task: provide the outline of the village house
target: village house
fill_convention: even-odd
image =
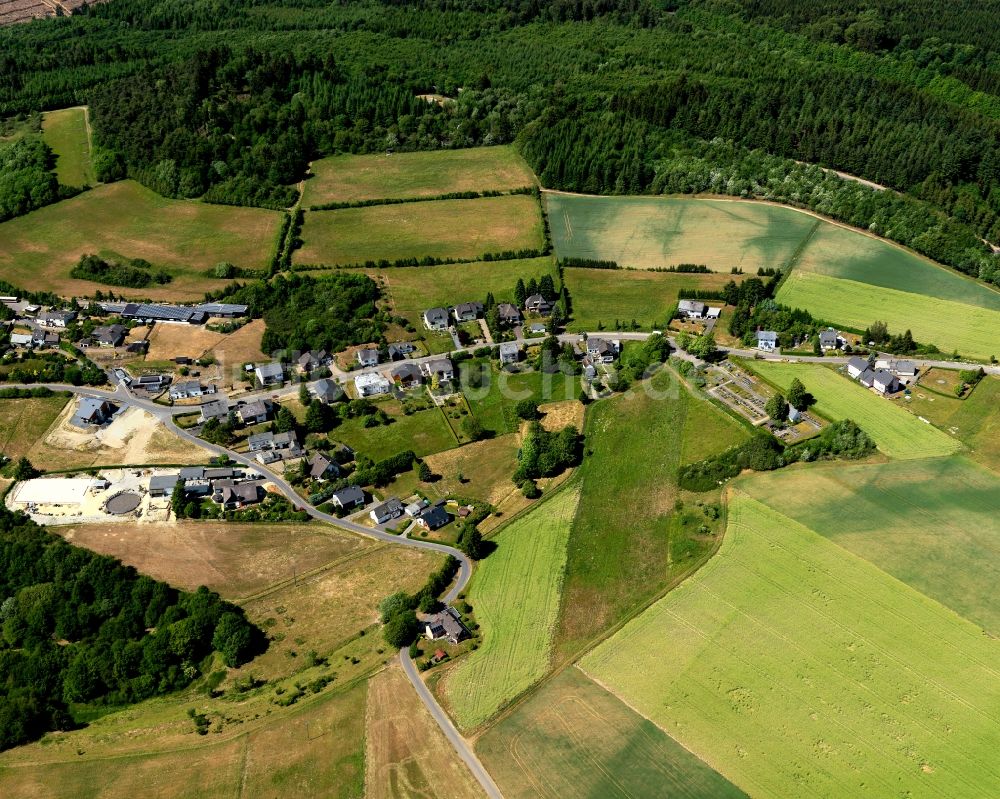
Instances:
[[[330,504],[345,510],[365,505],[365,496],[363,490],[357,486],[352,485],[344,488],[340,489],[332,494],[329,500]]]
[[[390,373],[394,382],[404,389],[412,389],[422,384],[423,377],[419,367],[415,364],[411,363],[406,363],[397,366],[392,369]]]
[[[442,331],[447,330],[449,323],[449,313],[443,308],[433,308],[426,310],[423,314],[423,321],[426,327],[431,330]]]
[[[545,316],[550,315],[553,305],[540,294],[535,294],[528,297],[525,301],[525,309],[529,312]]]
[[[542,323],[532,323],[528,329],[528,333],[533,336],[544,335],[547,331],[546,325]]]
[[[357,351],[356,357],[357,362],[363,367],[373,367],[378,365],[379,361],[379,354],[377,349],[364,348]]]
[[[200,396],[215,394],[218,388],[213,384],[204,385],[197,380],[190,380],[175,384],[170,390],[169,394],[170,400],[178,400],[202,397]]]
[[[450,359],[446,358],[441,358],[426,362],[421,367],[426,377],[432,380],[436,377],[439,382],[450,381],[454,379],[454,368]]]
[[[170,384],[172,378],[167,375],[158,375],[152,374],[150,375],[142,375],[132,384],[137,388],[145,391],[154,392],[158,392]]]
[[[329,379],[321,379],[310,388],[310,392],[321,402],[325,404],[330,404],[336,401],[343,395],[343,391],[339,385],[334,381]]]
[[[302,373],[308,373],[320,368],[329,362],[329,355],[324,349],[317,352],[308,351],[302,354],[297,360],[297,364],[298,370]]]
[[[214,485],[213,501],[221,505],[228,510],[235,510],[260,501],[262,490],[258,482],[236,482],[232,480],[217,480]]]
[[[427,618],[424,622],[426,637],[431,640],[445,639],[452,643],[457,644],[471,635],[462,620],[460,615],[453,607],[446,607],[444,610]]]
[[[119,324],[111,324],[113,325],[94,328],[91,334],[91,340],[100,347],[105,348],[111,348],[120,346],[125,339],[127,332],[126,328]]]
[[[778,348],[778,334],[773,331],[768,331],[760,330],[756,332],[756,345],[758,350],[767,352],[771,352]]]
[[[76,313],[71,311],[60,311],[44,311],[38,315],[37,320],[41,325],[51,327],[66,328],[68,324],[76,318]]]
[[[517,342],[502,342],[499,346],[499,359],[501,366],[516,363],[520,360],[521,354],[521,345]]]
[[[393,361],[402,360],[412,353],[416,351],[416,346],[410,342],[398,342],[388,344],[387,349],[388,358]]]
[[[429,506],[429,502],[425,498],[420,498],[404,508],[404,511],[406,515],[412,518],[416,518],[423,510]]]
[[[901,378],[912,378],[916,376],[918,370],[915,362],[908,360],[882,359],[878,359],[875,363],[875,369],[884,369]]]
[[[275,362],[258,366],[254,370],[256,380],[260,386],[264,387],[276,385],[280,386],[284,381],[285,377],[283,364]]]
[[[340,468],[338,464],[322,453],[316,452],[308,458],[306,472],[311,479],[318,481],[323,481],[330,477],[338,477],[340,474]]]
[[[589,355],[582,358],[582,375],[586,380],[591,381],[596,377],[597,373],[596,367]]]
[[[899,384],[896,377],[890,372],[884,369],[878,369],[874,371],[872,379],[872,385],[878,393],[887,394],[891,394],[896,392],[899,388]]]
[[[846,343],[838,331],[832,328],[829,328],[820,332],[818,336],[821,350],[825,351],[836,350],[841,348]]]
[[[380,374],[372,373],[360,374],[354,378],[354,384],[359,396],[363,398],[373,396],[389,393],[391,389],[391,385],[390,381]]]
[[[439,529],[449,523],[453,519],[443,507],[435,504],[422,510],[416,517],[417,524],[427,530],[431,531]]]
[[[453,314],[456,321],[461,322],[473,321],[479,318],[483,312],[483,304],[479,302],[467,302],[456,305],[453,310]]]
[[[501,325],[512,326],[519,324],[521,321],[521,314],[517,307],[509,303],[501,303],[497,305],[498,317]]]
[[[847,374],[853,379],[858,379],[866,371],[870,369],[868,361],[862,358],[856,356],[851,358],[850,358],[847,364]]]
[[[31,336],[31,345],[37,349],[44,349],[58,347],[60,340],[59,334],[51,331],[47,331],[39,329],[35,329]]]
[[[370,511],[370,518],[377,524],[382,524],[393,519],[397,518],[403,514],[403,506],[401,502],[398,498],[393,497],[378,505]]]
[[[81,397],[72,421],[79,426],[103,425],[112,417],[116,409],[109,401],[105,400],[87,397]]]
[[[265,422],[270,418],[271,412],[271,404],[263,400],[255,400],[244,405],[238,408],[236,415],[241,424],[245,426],[249,426]]]
[[[706,312],[706,304],[695,300],[680,300],[678,304],[678,315],[690,319],[700,319],[704,317]]]
[[[30,348],[33,346],[33,338],[32,334],[11,333],[9,338],[11,346]]]
[[[600,338],[593,337],[588,339],[587,344],[587,353],[593,360],[605,363],[610,363],[614,361],[620,349],[620,343],[617,341],[610,341]]]
[[[202,424],[210,419],[215,419],[224,420],[229,415],[229,403],[227,397],[223,397],[202,403],[198,406],[200,411],[199,422]]]

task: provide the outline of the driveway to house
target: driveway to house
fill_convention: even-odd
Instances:
[[[503,799],[503,795],[466,740],[459,732],[450,719],[437,702],[419,675],[415,667],[407,649],[401,649],[399,655],[404,671],[417,693],[455,750],[480,784],[490,799]]]

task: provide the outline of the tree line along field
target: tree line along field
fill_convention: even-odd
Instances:
[[[552,640],[559,609],[567,539],[580,495],[575,488],[570,487],[513,522],[497,538],[498,549],[480,564],[467,594],[482,630],[483,642],[480,648],[458,663],[444,678],[443,687],[452,715],[463,729],[471,729],[485,722],[505,705],[544,676],[550,667]]]
[[[885,320],[891,332],[900,333],[908,328],[917,342],[935,345],[945,353],[957,352],[968,357],[987,359],[999,352],[1000,311],[913,292],[875,286],[853,280],[842,279],[815,272],[800,270],[796,267],[780,287],[776,299],[782,304],[797,308],[805,308],[817,318],[863,330],[876,320]]]
[[[1000,476],[962,457],[950,457],[861,465],[825,464],[757,475],[740,483],[741,490],[867,561],[983,628],[994,638],[1000,633],[1000,604],[994,588],[1000,556]]]
[[[746,496],[736,495],[730,504],[728,533],[717,556],[683,585],[666,596],[581,660],[583,670],[751,795],[772,796],[988,796],[1000,781],[1000,766],[994,757],[1000,690],[996,665],[1000,660],[1000,642],[987,636],[975,625],[786,516]]]
[[[316,160],[310,166],[311,176],[306,180],[301,203],[306,207],[330,203],[385,199],[431,197],[460,192],[504,191],[535,185],[536,179],[530,167],[510,145],[464,149],[365,155],[339,155]]]
[[[543,243],[542,221],[537,200],[528,194],[464,200],[445,200],[306,212],[302,232],[303,246],[295,252],[294,261],[298,264],[350,265],[370,261],[431,257],[473,260],[487,253],[541,248]]]
[[[556,639],[558,658],[572,657],[591,640],[623,620],[671,584],[678,582],[703,564],[717,545],[721,522],[709,519],[700,507],[682,498],[676,484],[677,467],[721,451],[746,439],[746,430],[707,401],[694,396],[678,382],[672,371],[664,368],[649,381],[624,394],[591,406],[585,431],[588,453],[578,471],[582,498],[569,537],[564,596]],[[704,523],[713,530],[713,535],[701,535],[696,531]],[[705,495],[701,500],[714,503],[718,493]],[[686,503],[678,510],[677,500]]]
[[[559,673],[478,739],[475,750],[508,799],[563,799],[570,796],[597,797],[604,799],[659,799],[663,797],[734,799],[747,796],[652,723],[572,666]]]
[[[43,139],[56,156],[55,170],[60,184],[75,187],[91,186],[97,183],[92,160],[90,138],[88,130],[87,110],[84,106],[44,112],[42,124]]]
[[[793,379],[798,378],[816,399],[815,411],[832,420],[850,419],[856,422],[875,442],[879,450],[888,456],[897,459],[924,458],[951,454],[963,448],[961,443],[931,425],[927,424],[897,405],[900,400],[889,400],[875,394],[849,378],[827,367],[817,364],[762,362],[747,362],[746,365],[762,377],[784,390],[788,389]]]
[[[265,269],[273,253],[281,216],[276,212],[253,208],[239,208],[195,202],[165,199],[133,181],[127,180],[103,186],[0,224],[0,273],[11,283],[66,296],[86,295],[108,286],[70,278],[68,273],[84,253],[144,259],[174,275],[172,283],[142,288],[142,295],[161,300],[201,300],[205,292],[225,286],[225,281],[212,277],[212,266],[224,260],[245,268]]]
[[[553,245],[557,256],[617,261],[621,266],[650,268],[684,264],[704,264],[711,270],[728,273],[734,266],[754,274],[759,267],[782,268],[792,260],[817,223],[815,218],[789,208],[754,202],[670,197],[619,197],[572,195],[544,192]]]

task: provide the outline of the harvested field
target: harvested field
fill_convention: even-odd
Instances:
[[[546,274],[555,275],[554,260],[550,257],[533,259],[467,263],[437,266],[401,269],[369,270],[367,274],[381,283],[395,314],[405,317],[419,330],[425,331],[421,316],[425,310],[435,307],[449,307],[461,301],[483,301],[487,293],[492,292],[497,302],[512,302],[516,283],[519,278],[527,282],[532,278],[539,279]]]
[[[428,455],[425,460],[435,474],[441,475],[441,480],[421,486],[421,490],[427,492],[429,496],[440,497],[458,495],[476,498],[498,506],[511,493],[519,490],[510,478],[516,468],[519,440],[517,434],[509,434]],[[457,478],[461,473],[465,481],[460,483]]]
[[[706,400],[695,398],[677,382],[671,371],[665,369],[624,395],[595,403],[589,411],[586,438],[587,454],[580,469],[582,495],[569,539],[566,584],[557,639],[558,655],[572,656],[603,630],[615,625],[666,587],[700,566],[715,548],[722,522],[708,519],[698,507],[678,511],[675,475],[680,464],[723,450],[745,439],[745,430]],[[703,523],[712,528],[712,536],[697,533]],[[716,501],[710,495],[702,501]]]
[[[0,452],[13,459],[27,455],[36,447],[69,403],[75,406],[75,400],[71,401],[65,396],[54,396],[46,398],[20,399],[8,399],[0,400]]]
[[[477,799],[485,795],[412,688],[400,666],[395,663],[370,680],[366,720],[365,799]]]
[[[1000,311],[922,294],[881,287],[874,288],[870,284],[796,269],[782,285],[777,294],[778,301],[789,306],[808,309],[813,316],[833,323],[864,329],[877,319],[887,322],[890,332],[901,333],[908,328],[917,342],[935,345],[947,353],[956,350],[963,356],[986,359],[1000,351],[997,332],[1000,328]]]
[[[1000,560],[1000,477],[960,456],[869,465],[824,464],[806,469],[761,474],[740,483],[740,489],[873,564],[983,628],[993,637],[1000,637],[1000,602],[995,591]]]
[[[75,400],[68,404],[62,414],[51,426],[47,433],[37,439],[27,454],[30,460],[47,470],[54,470],[91,467],[149,464],[197,464],[206,462],[209,453],[182,440],[147,412],[136,408],[128,408],[118,414],[109,425],[94,432],[76,427],[70,421],[78,405]]]
[[[746,795],[654,725],[574,668],[567,668],[481,737],[476,744],[477,753],[508,799],[561,799],[575,796],[608,799],[659,799],[669,797],[732,799]]]
[[[909,413],[895,401],[879,396],[847,377],[819,364],[799,364],[754,361],[745,364],[761,376],[784,389],[789,387],[793,379],[798,378],[816,399],[815,411],[833,420],[848,418],[856,422],[873,439],[880,450],[890,457],[900,459],[931,457],[950,454],[960,450],[962,445],[944,433]]]
[[[536,181],[530,168],[511,146],[498,146],[467,149],[369,155],[341,155],[315,160],[311,166],[312,177],[306,181],[302,204],[306,207],[334,202],[396,198],[433,197],[455,192],[508,190],[534,185]]]
[[[81,107],[44,112],[42,128],[44,141],[53,151],[56,156],[56,173],[60,184],[73,187],[94,186],[97,182],[91,157],[91,150],[87,119],[87,110]]]
[[[364,714],[366,686],[363,682],[345,691],[327,694],[314,701],[281,714],[243,734],[219,742],[217,736],[199,737],[179,706],[175,713],[187,726],[186,741],[174,743],[168,751],[127,755],[94,756],[88,751],[54,753],[51,748],[36,744],[7,752],[0,756],[0,794],[35,799],[60,799],[68,796],[109,798],[139,796],[154,799],[228,799],[232,797],[284,796],[296,791],[303,795],[354,799],[362,794],[364,777]],[[197,698],[191,698],[190,707],[201,706]]]
[[[398,590],[414,592],[424,585],[428,577],[443,561],[443,555],[390,545],[368,547],[356,557],[329,569],[321,570],[242,604],[249,617],[266,628],[275,638],[267,652],[243,668],[244,672],[271,678],[285,674],[289,669],[289,659],[312,650],[324,655],[338,648],[361,631],[378,621],[377,605],[381,599]]]
[[[572,318],[568,330],[594,332],[603,324],[606,329],[613,330],[616,319],[628,324],[634,319],[642,330],[664,329],[671,311],[677,305],[679,289],[719,290],[731,280],[741,281],[742,277],[720,272],[710,274],[653,272],[646,270],[610,270],[565,268],[564,275],[572,300]]]
[[[116,524],[89,524],[53,529],[75,545],[118,558],[145,574],[190,591],[204,584],[230,601],[250,596],[278,583],[299,578],[335,561],[358,554],[371,544],[365,539],[323,524],[245,524],[209,521],[181,521],[167,524],[120,525]]]
[[[718,555],[695,575],[585,657],[581,668],[745,791],[755,796],[989,796],[1000,780],[995,751],[1000,688],[996,667],[1000,659],[1000,643],[951,611],[787,517],[750,498],[737,495],[730,504],[728,532]]]
[[[604,197],[562,194],[546,192],[545,197],[553,242],[557,256],[617,261],[621,266],[650,268],[684,264],[703,264],[712,270],[727,273],[735,266],[753,274],[760,267],[781,268],[788,264],[819,221],[793,209],[752,202],[687,198],[649,197]]]
[[[91,295],[99,288],[106,291],[106,285],[69,278],[69,272],[83,254],[93,253],[108,257],[143,258],[174,275],[173,283],[154,285],[135,291],[136,296],[165,300],[201,300],[206,291],[219,289],[227,283],[211,276],[213,265],[224,260],[245,268],[263,268],[269,262],[281,217],[277,212],[162,198],[134,181],[127,180],[97,187],[91,191],[0,224],[0,270],[8,281],[65,296]],[[130,290],[114,287],[116,295]]]
[[[880,287],[978,307],[1000,312],[1000,291],[955,271],[886,241],[835,225],[824,224],[816,232],[796,263],[795,272],[808,272],[868,284],[869,288]]]
[[[295,254],[296,263],[333,265],[429,256],[440,258],[473,259],[484,254],[542,247],[542,222],[538,203],[533,196],[519,195],[467,200],[451,200],[390,205],[332,211],[307,212],[302,234],[304,244]]]
[[[265,326],[263,319],[255,319],[232,333],[226,334],[212,331],[200,326],[169,324],[156,324],[149,337],[150,346],[145,359],[151,362],[167,361],[177,356],[185,356],[197,359],[206,354],[214,356],[225,372],[248,362],[259,362],[268,358],[260,349]]]
[[[467,730],[485,722],[504,706],[544,676],[549,669],[554,628],[558,615],[569,530],[580,496],[577,490],[569,488],[512,523],[497,537],[498,549],[479,565],[467,594],[483,633],[483,646],[458,663],[445,677],[444,689],[455,720]]]
[[[585,408],[579,400],[565,400],[567,401],[556,402],[540,405],[539,410],[542,415],[541,423],[544,428],[551,431],[557,431],[571,425],[581,432],[583,427]]]

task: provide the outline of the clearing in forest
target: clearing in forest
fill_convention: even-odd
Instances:
[[[550,665],[553,634],[559,608],[569,529],[579,500],[579,491],[569,488],[515,521],[496,538],[498,549],[479,565],[468,593],[483,635],[482,646],[458,663],[445,678],[443,687],[455,719],[463,728],[470,729],[485,722],[508,703],[544,676]]]
[[[933,344],[943,351],[984,359],[1000,352],[1000,311],[923,294],[882,287],[796,268],[782,284],[776,298],[780,303],[795,308],[805,308],[817,319],[862,330],[877,320],[885,321],[891,333],[901,333],[907,329],[911,330],[914,340],[924,344]]]
[[[477,741],[476,751],[508,799],[562,799],[573,796],[609,799],[660,799],[666,797],[737,799],[745,794],[612,694],[589,679],[578,668],[567,668],[548,682]]]
[[[1000,642],[984,635],[979,627],[800,524],[757,501],[737,494],[730,504],[728,530],[719,554],[696,574],[582,659],[582,669],[752,796],[989,796],[1000,782],[1000,765],[995,756],[1000,703]]]
[[[367,155],[338,155],[314,161],[311,166],[312,177],[306,181],[302,204],[306,207],[338,202],[439,196],[459,192],[505,191],[535,185],[535,177],[526,163],[510,145],[466,149]]]
[[[223,260],[249,269],[265,269],[271,257],[281,217],[277,212],[254,208],[242,208],[163,198],[132,180],[103,185],[71,199],[59,202],[0,224],[0,273],[11,283],[66,296],[91,295],[98,289],[160,300],[202,300],[205,292],[222,288],[228,282],[212,277],[213,266]],[[171,283],[131,290],[68,277],[83,254],[96,254],[109,258],[142,258],[175,276]]]
[[[545,197],[552,240],[557,256],[617,261],[621,266],[652,268],[684,264],[702,264],[715,271],[729,273],[732,268],[739,267],[749,274],[760,268],[785,268],[817,225],[817,219],[792,209],[755,202],[667,197],[607,197],[559,194],[546,192]]]
[[[748,367],[783,390],[787,390],[793,379],[798,378],[816,399],[815,411],[832,420],[852,419],[869,435],[884,454],[897,459],[921,458],[952,454],[962,448],[962,444],[899,406],[901,399],[891,400],[873,393],[848,377],[820,364],[761,362],[747,362]]]
[[[529,194],[465,200],[447,200],[324,211],[306,212],[302,233],[303,247],[295,252],[294,261],[299,264],[353,265],[373,261],[429,257],[461,259],[476,259],[486,254],[542,248],[542,223],[538,200]]]
[[[480,799],[484,793],[415,692],[399,665],[395,663],[370,680],[366,720],[365,797],[369,799]]]
[[[865,465],[824,464],[757,475],[739,485],[747,493],[870,562],[985,629],[992,636],[1000,635],[1000,603],[995,590],[1000,560],[1000,477],[960,456]]]
[[[55,171],[60,185],[77,187],[92,186],[97,183],[93,165],[86,111],[82,106],[43,113],[42,126],[43,141],[52,149],[56,157]]]

